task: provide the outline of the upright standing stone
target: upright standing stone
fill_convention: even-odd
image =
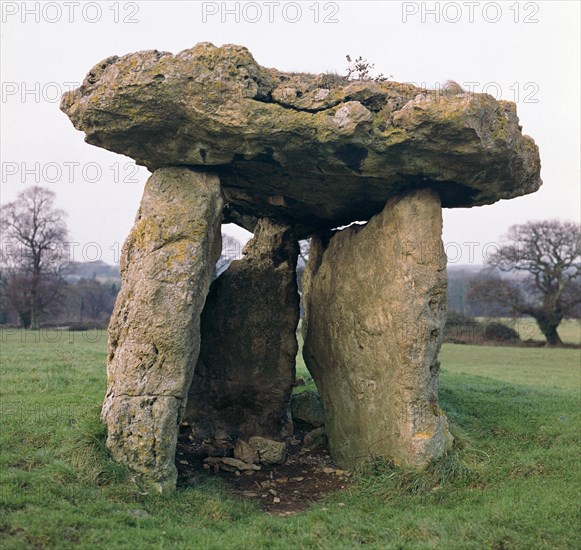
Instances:
[[[200,344],[199,321],[209,287],[212,270],[221,252],[221,225],[223,202],[218,177],[184,168],[164,168],[156,171],[147,182],[135,223],[123,248],[121,260],[122,285],[109,326],[108,373],[108,387],[101,418],[108,426],[107,444],[115,459],[127,465],[158,491],[173,490],[177,476],[174,459],[179,421],[182,415]]]
[[[353,226],[326,237],[313,237],[309,263],[303,278],[303,294],[305,306],[304,335],[304,357],[323,398],[328,438],[334,459],[343,466],[351,466],[366,459],[380,457],[390,459],[399,464],[423,467],[430,459],[440,456],[451,439],[446,418],[438,405],[438,356],[445,322],[447,297],[446,260],[441,240],[442,221],[440,200],[436,191],[426,189],[410,192],[388,201],[383,211],[363,226]]]
[[[202,341],[199,359],[189,394],[185,420],[191,424],[194,437],[205,440],[210,452],[224,450],[235,445],[236,439],[257,436],[277,438],[292,432],[289,410],[290,399],[295,378],[295,362],[297,350],[296,330],[299,318],[299,299],[295,271],[298,254],[298,244],[293,230],[287,226],[277,224],[267,219],[261,219],[256,227],[254,237],[246,247],[244,259],[233,261],[227,270],[213,282],[202,315],[201,327]]]

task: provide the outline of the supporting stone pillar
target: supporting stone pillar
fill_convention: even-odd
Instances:
[[[207,452],[219,454],[234,446],[237,438],[248,438],[255,435],[278,439],[293,432],[288,409],[295,376],[295,362],[297,350],[296,330],[299,318],[299,298],[296,279],[296,265],[298,254],[298,245],[293,229],[262,218],[257,224],[254,237],[245,248],[243,259],[233,261],[227,270],[213,282],[202,314],[201,327],[202,342],[199,359],[189,394],[185,419],[191,426],[194,439],[203,443]]]
[[[333,458],[341,465],[349,467],[368,459],[382,457],[403,465],[422,467],[432,459],[441,456],[451,439],[446,418],[438,405],[439,352],[445,322],[447,298],[446,260],[441,240],[442,220],[440,199],[436,192],[426,189],[410,192],[388,201],[383,211],[363,226],[353,226],[329,236],[313,238],[308,266],[303,277],[304,321],[304,358],[322,396],[326,419],[326,428]]]
[[[121,263],[122,285],[109,326],[108,373],[108,387],[101,418],[107,424],[108,432],[107,444],[115,459],[127,465],[149,485],[160,491],[173,490],[177,476],[174,460],[178,429],[199,349],[199,320],[209,287],[212,270],[221,252],[221,225],[223,202],[218,177],[184,168],[158,169],[148,180],[134,225],[122,251]]]

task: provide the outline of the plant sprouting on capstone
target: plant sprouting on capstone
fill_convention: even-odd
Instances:
[[[393,78],[393,75],[385,76],[381,73],[376,76],[372,76],[371,71],[375,68],[375,64],[371,63],[366,59],[359,55],[354,61],[350,55],[346,55],[346,59],[349,64],[347,68],[347,78],[350,80],[356,80],[367,81],[372,80],[378,82],[383,82]]]

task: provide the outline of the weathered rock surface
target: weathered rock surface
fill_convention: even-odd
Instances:
[[[291,397],[291,411],[293,422],[298,421],[316,428],[324,426],[325,420],[323,405],[318,393],[313,391],[306,391]]]
[[[234,457],[240,460],[249,464],[252,464],[258,461],[258,455],[255,449],[242,439],[238,439],[238,440],[234,449]]]
[[[228,472],[243,471],[257,471],[261,470],[261,466],[250,463],[247,463],[239,459],[227,457],[208,457],[203,462],[212,466],[217,470],[221,469]]]
[[[303,278],[305,317],[303,328],[305,361],[316,382],[324,404],[327,434],[333,458],[338,464],[349,467],[365,459],[383,457],[409,466],[423,466],[431,459],[442,455],[450,438],[446,418],[438,406],[437,389],[439,365],[438,356],[445,322],[447,293],[446,260],[441,241],[441,211],[439,197],[435,191],[426,189],[405,194],[389,200],[383,211],[364,226],[352,226],[325,238],[313,237],[309,262]]]
[[[249,439],[248,443],[257,453],[259,462],[265,464],[280,464],[284,463],[286,456],[286,447],[285,443],[262,437],[254,436]]]
[[[221,245],[220,225],[223,203],[218,177],[182,168],[170,168],[157,170],[147,182],[139,211],[130,234],[123,247],[121,259],[122,285],[109,326],[108,373],[108,388],[101,416],[108,428],[107,444],[115,459],[125,464],[142,476],[143,480],[161,491],[174,489],[177,474],[174,463],[178,427],[199,350],[199,319],[208,290],[213,267],[220,255]]]
[[[230,44],[218,48],[206,42],[175,55],[167,52],[146,51],[105,59],[91,70],[80,88],[64,95],[61,106],[77,129],[86,132],[86,142],[123,154],[152,169],[173,165],[201,166],[219,172],[228,206],[226,221],[234,221],[252,230],[256,220],[266,216],[296,225],[300,235],[368,218],[382,210],[387,199],[408,188],[430,188],[439,192],[444,207],[462,207],[487,204],[533,192],[541,185],[539,151],[531,138],[522,135],[514,102],[498,101],[486,94],[436,92],[394,82],[350,81],[334,75],[284,73],[259,66],[246,48]]]
[[[216,441],[216,433],[227,433],[232,445],[238,439],[254,436],[281,437],[292,433],[289,406],[295,375],[295,359],[298,347],[296,333],[299,317],[299,299],[295,270],[298,254],[298,244],[293,230],[265,219],[258,223],[254,237],[245,248],[245,258],[235,261],[212,283],[201,319],[201,349],[189,395],[185,420],[191,425],[194,438],[211,441],[210,448],[223,446]]]

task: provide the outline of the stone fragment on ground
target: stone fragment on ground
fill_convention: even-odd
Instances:
[[[257,450],[242,439],[238,439],[238,440],[234,449],[234,457],[246,463],[251,464],[255,463],[258,459],[258,455]]]
[[[209,457],[204,460],[205,464],[230,472],[241,471],[256,471],[261,470],[261,466],[244,462],[235,458],[227,457]]]
[[[265,464],[280,464],[284,463],[286,456],[286,446],[284,442],[275,441],[267,438],[255,436],[250,438],[248,442],[251,447],[256,450],[259,462]]]

